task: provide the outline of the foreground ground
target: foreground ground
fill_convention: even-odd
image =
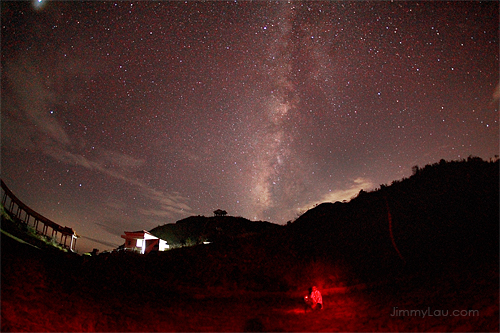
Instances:
[[[440,272],[407,275],[403,273],[399,278],[370,285],[323,289],[325,309],[319,312],[305,312],[300,301],[308,286],[301,290],[282,292],[250,292],[238,289],[229,290],[222,288],[196,288],[192,285],[178,285],[154,290],[140,285],[118,288],[114,279],[97,285],[80,280],[91,275],[79,276],[69,272],[83,260],[75,257],[58,259],[52,254],[15,241],[2,234],[2,293],[1,301],[2,331],[179,331],[326,331],[498,331],[499,323],[498,300],[498,265],[467,268],[466,274],[457,274],[463,268],[451,266]],[[126,280],[129,273],[122,267],[116,267]]]

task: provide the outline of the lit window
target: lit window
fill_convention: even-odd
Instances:
[[[136,246],[138,247],[142,247],[143,245],[143,240],[141,239],[137,239],[137,243]]]

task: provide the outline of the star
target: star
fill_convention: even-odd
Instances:
[[[51,2],[36,0],[32,2],[2,2],[2,179],[20,200],[39,213],[86,236],[79,244],[82,252],[94,249],[93,240],[118,246],[124,230],[146,230],[193,215],[209,215],[219,207],[231,215],[284,224],[321,202],[348,201],[361,190],[367,191],[411,175],[412,167],[475,156],[488,160],[499,153],[498,118],[499,79],[498,69],[498,2],[456,2],[452,8],[446,3],[392,2],[194,2]]]

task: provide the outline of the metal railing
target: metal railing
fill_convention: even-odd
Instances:
[[[77,238],[79,237],[72,228],[61,226],[31,209],[17,198],[6,185],[3,180],[1,180],[2,197],[1,202],[7,214],[9,214],[15,222],[22,223],[28,226],[32,226],[38,234],[45,236],[49,236],[56,240],[61,246],[73,252],[75,252]]]

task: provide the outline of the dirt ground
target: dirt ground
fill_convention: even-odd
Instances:
[[[305,313],[302,302],[303,291],[275,292],[248,292],[244,290],[227,290],[215,288],[201,289],[187,286],[155,291],[143,288],[115,289],[112,285],[115,281],[109,281],[110,285],[102,284],[99,288],[86,286],[79,281],[79,277],[68,273],[68,267],[61,267],[66,261],[54,261],[46,254],[27,245],[13,243],[2,235],[1,331],[33,332],[50,331],[81,332],[85,331],[118,332],[128,331],[135,332],[230,332],[251,331],[302,332],[433,331],[438,332],[449,331],[478,332],[499,331],[498,266],[483,267],[476,275],[464,274],[457,276],[453,270],[435,276],[417,275],[371,285],[360,285],[355,287],[323,289],[324,310]]]

